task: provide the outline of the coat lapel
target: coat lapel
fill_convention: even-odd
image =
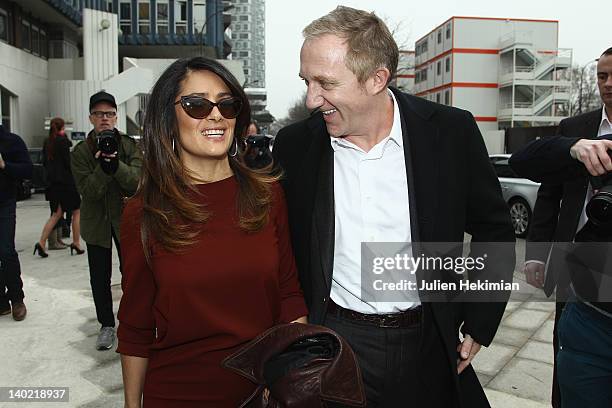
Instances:
[[[328,289],[331,288],[335,233],[334,188],[333,159],[333,152],[330,142],[330,138],[320,113],[309,119],[308,125],[314,139],[309,153],[302,169],[302,177],[307,178],[314,194],[303,197],[314,197],[312,216],[312,251],[311,256],[313,266],[318,270],[322,271],[324,280]]]
[[[439,141],[439,130],[435,124],[428,119],[432,116],[433,111],[429,105],[420,105],[415,98],[410,98],[392,88],[398,102],[400,111],[404,146],[404,155],[408,187],[411,230],[411,237],[413,242],[429,242],[435,240],[435,216],[437,209],[438,195],[436,191],[439,174],[439,160],[436,151]]]

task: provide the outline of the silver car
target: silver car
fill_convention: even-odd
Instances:
[[[503,196],[510,208],[510,213],[512,222],[516,236],[522,238],[526,237],[531,222],[538,191],[540,184],[524,178],[520,178],[509,166],[508,161],[510,154],[496,154],[489,157],[501,184]]]

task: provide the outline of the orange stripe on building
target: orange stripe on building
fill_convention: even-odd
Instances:
[[[477,54],[499,54],[499,50],[497,49],[482,49],[462,48],[454,48],[453,53]]]
[[[476,116],[474,117],[477,122],[495,122],[497,121],[497,117],[488,117],[480,116]]]
[[[413,74],[404,74],[400,75],[397,75],[398,78],[415,78],[415,75]]]
[[[443,85],[420,92],[415,95],[422,96],[431,93],[440,91],[449,88],[498,88],[498,83],[478,83],[456,82],[453,82]]]
[[[495,54],[495,55],[499,54],[499,49],[489,49],[467,48],[452,48],[420,64],[416,65],[416,70],[424,66],[437,61],[437,60],[441,59],[450,54]]]

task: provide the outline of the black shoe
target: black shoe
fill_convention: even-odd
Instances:
[[[24,303],[22,302],[12,303],[12,304],[12,316],[15,321],[21,321],[25,319],[27,313],[27,309]]]
[[[0,316],[11,314],[12,310],[10,305],[6,306],[4,306],[1,308],[0,309]]]
[[[85,250],[80,249],[80,248],[73,243],[70,244],[70,248],[71,256],[72,256],[74,251],[76,251],[77,255],[81,255],[85,253]]]
[[[43,258],[49,257],[48,256],[43,247],[38,243],[36,243],[34,249],[33,255],[35,255],[38,251],[38,255]]]

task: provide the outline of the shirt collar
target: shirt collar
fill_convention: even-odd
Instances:
[[[600,129],[606,122],[610,128],[611,126],[612,128],[612,122],[608,117],[606,110],[606,106],[604,105],[602,108],[602,117],[600,123]]]

